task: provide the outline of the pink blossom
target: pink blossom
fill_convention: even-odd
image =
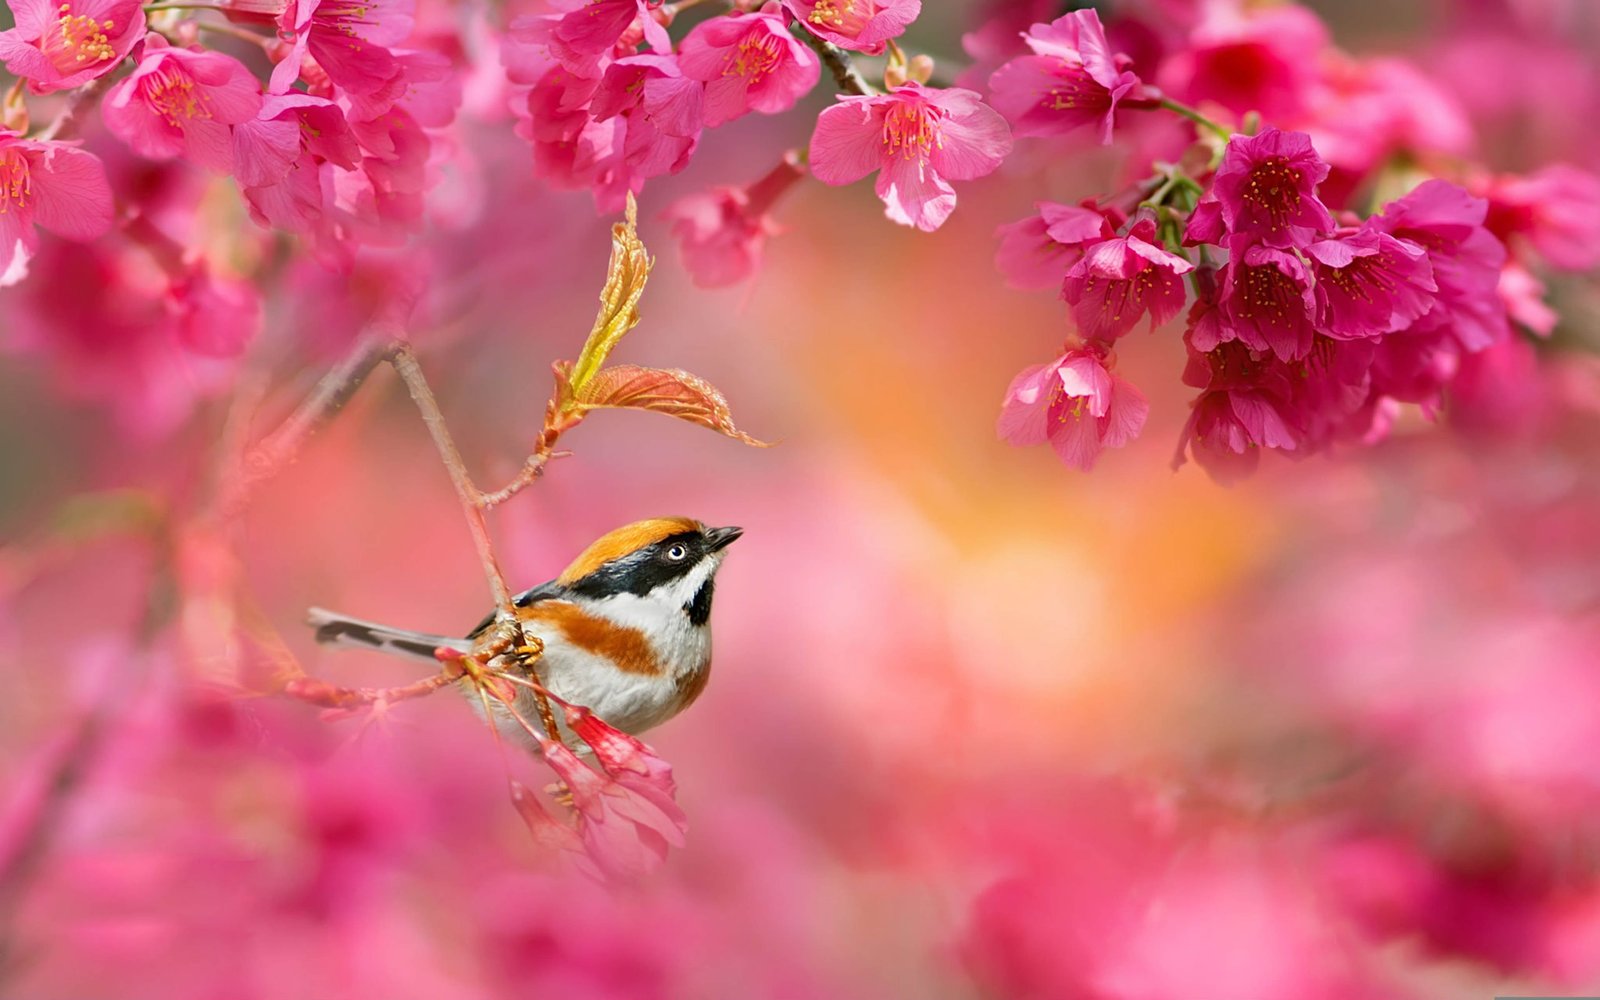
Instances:
[[[818,83],[821,65],[815,54],[787,29],[787,16],[775,0],[771,0],[758,12],[717,17],[700,24],[682,40],[678,61],[684,77],[705,82],[705,126],[715,127],[751,111],[772,114],[787,110]]]
[[[1319,191],[1330,206],[1344,205],[1376,168],[1395,155],[1426,157],[1439,154],[1462,157],[1470,153],[1475,139],[1469,117],[1456,96],[1406,59],[1388,57],[1357,60],[1332,51],[1324,63],[1327,72],[1324,86],[1313,91],[1313,104],[1304,126],[1319,153],[1334,169]]]
[[[540,742],[545,761],[569,787],[578,821],[577,831],[589,858],[606,874],[624,878],[645,874],[659,867],[670,846],[683,847],[686,818],[669,796],[647,793],[621,781],[609,775],[598,774],[561,743],[547,739]]]
[[[1320,82],[1320,57],[1328,47],[1327,30],[1315,12],[1290,4],[1243,12],[1236,3],[1206,4],[1206,13],[1187,38],[1187,45],[1166,61],[1159,77],[1162,89],[1188,103],[1212,101],[1241,116],[1253,109],[1270,121],[1294,118],[1306,108]]]
[[[1232,243],[1216,323],[1190,330],[1196,350],[1209,351],[1220,343],[1236,340],[1255,351],[1270,351],[1283,361],[1304,357],[1310,349],[1315,330],[1316,304],[1307,267],[1299,257],[1275,248],[1238,240]]]
[[[645,40],[656,55],[664,56],[672,53],[670,37],[653,12],[662,6],[662,0],[586,0],[572,11],[551,19],[549,39],[552,52],[571,70],[581,73],[593,69],[596,59],[613,54],[632,25],[638,24]]]
[[[1182,276],[1194,268],[1190,262],[1165,250],[1157,241],[1155,218],[1145,211],[1136,218],[1126,235],[1087,245],[1082,256],[1070,269],[1063,285],[1063,296],[1072,306],[1073,315],[1084,335],[1109,341],[1128,333],[1148,311],[1152,329],[1172,319],[1182,308],[1187,298]]]
[[[1366,227],[1352,234],[1314,242],[1305,249],[1316,283],[1317,327],[1321,332],[1342,339],[1376,336],[1409,326],[1432,307],[1436,289],[1426,251],[1415,244]]]
[[[1547,337],[1554,331],[1559,319],[1556,313],[1545,300],[1546,288],[1544,283],[1525,268],[1514,262],[1509,262],[1502,268],[1498,290],[1510,319],[1538,336]]]
[[[1586,271],[1600,265],[1600,175],[1564,164],[1555,164],[1525,176],[1496,177],[1481,193],[1489,200],[1485,227],[1505,244],[1522,238],[1553,267],[1570,271]]]
[[[996,265],[1011,286],[1023,289],[1059,288],[1069,271],[1083,256],[1083,243],[1113,238],[1115,231],[1111,222],[1103,212],[1087,205],[1072,206],[1049,202],[1037,202],[1037,215],[999,227],[996,232],[999,243],[996,254]]]
[[[1438,293],[1434,306],[1418,320],[1412,331],[1417,334],[1434,332],[1451,336],[1466,350],[1479,350],[1501,339],[1507,332],[1505,307],[1497,291],[1506,254],[1504,247],[1483,225],[1488,207],[1484,199],[1474,198],[1458,186],[1442,180],[1429,180],[1401,199],[1389,203],[1370,224],[1379,230],[1422,246],[1428,254]]]
[[[167,47],[158,36],[153,36],[138,67],[109,91],[102,104],[102,116],[109,130],[146,158],[161,159],[182,156],[218,172],[230,172],[233,167],[232,126],[254,119],[262,106],[260,87],[253,74],[242,64],[226,54]]]
[[[1329,167],[1317,154],[1306,133],[1280,131],[1269,127],[1256,136],[1234,135],[1230,140],[1212,186],[1224,224],[1230,234],[1251,238],[1276,248],[1303,247],[1316,235],[1334,229],[1331,214],[1316,195],[1317,185],[1328,176]]]
[[[196,352],[180,331],[183,315],[171,295],[171,278],[145,249],[126,241],[103,238],[79,246],[52,241],[41,248],[30,279],[8,293],[6,344],[45,359],[65,394],[110,411],[115,429],[127,437],[142,438],[168,434],[183,426],[198,403],[228,386],[235,363],[212,354]],[[63,294],[61,289],[94,289],[96,294]]]
[[[397,245],[404,242],[422,221],[423,195],[428,183],[427,164],[433,146],[426,132],[398,104],[378,118],[366,121],[350,120],[350,130],[364,153],[358,170],[333,172],[334,190],[344,236],[368,245]]]
[[[88,241],[98,238],[110,228],[113,218],[112,196],[100,159],[66,142],[27,140],[10,131],[0,130],[0,287],[14,284],[26,275],[28,261],[40,247],[35,224],[70,240]]]
[[[1148,413],[1148,401],[1134,386],[1111,371],[1114,360],[1103,346],[1094,343],[1070,350],[1050,364],[1029,367],[1017,375],[1008,387],[997,424],[998,436],[1016,446],[1029,446],[1049,442],[1063,462],[1088,472],[1104,448],[1124,446],[1139,434]]]
[[[280,30],[294,37],[292,48],[273,70],[269,89],[274,93],[286,93],[301,74],[303,57],[310,56],[332,83],[354,94],[370,94],[380,89],[402,70],[390,47],[403,43],[412,33],[415,0],[295,0],[279,17]]]
[[[334,200],[333,178],[335,167],[353,171],[360,164],[360,149],[340,108],[327,100],[305,94],[266,96],[259,117],[234,128],[235,169],[253,218],[260,224],[311,237],[314,244],[328,249],[335,237],[330,211]]]
[[[1288,374],[1282,364],[1269,357],[1259,359],[1240,344],[1226,344],[1210,352],[1192,353],[1183,381],[1204,390],[1191,404],[1192,412],[1181,434],[1172,464],[1174,469],[1181,467],[1189,454],[1215,479],[1226,484],[1254,473],[1264,447],[1292,451],[1298,447],[1298,436],[1290,421],[1287,401],[1292,391]]]
[[[15,27],[0,33],[0,57],[9,72],[28,80],[32,91],[41,94],[73,89],[112,71],[145,34],[146,23],[140,0],[74,0],[64,3],[54,0],[7,0],[14,17]]]
[[[767,238],[781,231],[768,213],[776,200],[805,174],[804,168],[788,156],[773,171],[748,188],[721,187],[682,198],[670,205],[663,217],[672,223],[672,232],[680,245],[686,265],[696,285],[706,288],[723,287],[745,281],[758,270]]]
[[[1018,135],[1037,136],[1061,134],[1086,126],[1094,126],[1102,143],[1111,143],[1117,103],[1141,93],[1141,81],[1110,53],[1098,14],[1093,9],[1071,12],[1048,24],[1035,24],[1024,38],[1033,54],[1017,57],[1004,64],[989,78],[992,104],[1011,122]]]
[[[187,272],[174,279],[168,290],[167,301],[173,316],[177,336],[185,347],[197,354],[225,358],[238,356],[260,331],[262,322],[262,298],[252,282],[216,273],[201,260],[188,267]]]
[[[881,54],[885,49],[887,41],[900,35],[921,13],[922,0],[784,0],[785,5],[799,22],[816,35],[843,48],[873,55]]]
[[[595,122],[588,110],[600,81],[599,73],[593,76],[579,75],[560,65],[545,68],[525,97],[514,107],[519,118],[517,132],[532,145],[535,175],[562,189],[579,189],[590,187],[608,160],[623,125],[621,121]]]
[[[990,174],[1011,150],[1011,135],[1005,121],[970,90],[929,88],[911,81],[883,95],[843,97],[820,114],[810,144],[812,174],[825,184],[846,185],[879,170],[876,190],[891,220],[927,231],[935,231],[954,210],[957,196],[947,180],[970,180]]]
[[[677,172],[686,166],[703,130],[703,86],[683,76],[674,57],[641,54],[617,60],[607,68],[589,107],[594,122],[602,124],[613,118],[624,124],[620,144],[611,150],[627,173],[629,190],[638,191],[646,178]]]

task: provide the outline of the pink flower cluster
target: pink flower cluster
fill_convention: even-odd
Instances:
[[[627,193],[638,193],[649,178],[679,172],[687,165],[705,128],[726,124],[751,112],[774,115],[791,107],[819,81],[818,57],[787,29],[787,13],[776,1],[750,12],[736,12],[701,23],[685,37],[676,53],[661,21],[667,16],[660,6],[639,0],[603,0],[560,14],[536,15],[513,23],[505,57],[512,81],[530,87],[516,106],[522,135],[532,144],[537,175],[559,188],[590,190],[600,211],[618,211]],[[639,53],[640,44],[649,44],[649,53]]]
[[[246,63],[223,51],[199,47],[194,21],[152,29],[139,3],[114,0],[59,5],[41,0],[9,0],[17,26],[0,34],[0,58],[38,94],[73,90],[76,103],[95,96],[90,85],[110,83],[99,105],[104,127],[142,161],[183,161],[235,179],[251,215],[262,226],[303,236],[322,260],[344,266],[361,245],[397,245],[419,226],[432,146],[428,130],[450,124],[456,97],[449,61],[439,54],[397,48],[413,33],[409,0],[354,4],[343,0],[298,0],[285,4],[218,6],[244,21],[267,17],[288,44],[227,28],[281,55],[265,88]],[[167,300],[179,344],[207,355],[236,355],[250,339],[261,314],[256,290],[232,278],[214,277],[233,269],[211,260],[192,237],[202,188],[179,181],[163,190],[194,192],[188,203],[157,198],[122,208],[127,245],[144,253],[168,284],[154,295]],[[101,157],[54,137],[35,140],[0,134],[3,208],[0,242],[6,263],[0,285],[19,282],[40,245],[33,225],[82,242],[108,236],[116,210]],[[229,316],[228,322],[196,322],[194,309]],[[113,83],[109,79],[126,57],[134,68]]]
[[[1208,6],[1191,21],[1142,22],[1137,11],[1111,27],[1155,50],[1161,90],[1143,83],[1126,56],[1114,55],[1097,14],[1083,10],[1031,28],[1021,38],[1025,51],[1006,60],[989,76],[994,104],[1023,136],[1057,136],[1088,127],[1109,144],[1124,109],[1172,109],[1197,123],[1194,143],[1148,165],[1154,176],[1117,195],[1076,206],[1041,204],[1037,216],[1001,229],[998,264],[1015,286],[1060,288],[1078,331],[1060,361],[1061,383],[1044,392],[1037,367],[1015,379],[1002,404],[1000,435],[1018,445],[1049,439],[1069,464],[1087,469],[1100,449],[1083,447],[1082,407],[1062,406],[1062,399],[1094,399],[1061,367],[1109,357],[1108,347],[1148,313],[1155,328],[1178,314],[1195,290],[1183,338],[1189,355],[1183,381],[1201,391],[1180,437],[1176,465],[1191,456],[1219,479],[1253,471],[1266,448],[1302,455],[1382,439],[1404,403],[1440,414],[1459,373],[1515,371],[1490,359],[1524,350],[1515,326],[1545,335],[1554,323],[1532,265],[1580,271],[1600,261],[1600,176],[1561,165],[1524,177],[1438,173],[1364,217],[1348,204],[1349,194],[1374,183],[1390,155],[1461,152],[1460,116],[1413,70],[1398,60],[1362,65],[1333,51],[1317,18],[1298,7],[1252,13],[1225,3]],[[1133,435],[1105,422],[1106,406],[1083,411],[1099,422],[1100,445],[1122,444]],[[1304,125],[1296,131],[1244,121],[1246,111]],[[1167,93],[1202,103],[1203,112],[1174,101]]]

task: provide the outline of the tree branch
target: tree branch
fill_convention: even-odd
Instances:
[[[385,333],[374,330],[363,334],[347,356],[321,379],[306,400],[274,431],[245,453],[237,470],[225,485],[214,510],[219,520],[229,520],[241,512],[261,484],[274,476],[296,456],[306,440],[332,418],[349,400],[376,366],[391,356],[397,342]]]
[[[879,93],[856,68],[851,58],[844,50],[809,31],[805,26],[797,22],[791,27],[808,46],[817,52],[821,60],[833,75],[839,89],[846,93],[863,96],[869,96]]]
[[[388,359],[405,383],[427,426],[442,460],[451,476],[486,577],[499,609],[509,615],[513,609],[511,594],[495,554],[484,514],[484,498],[472,482],[457,448],[450,435],[443,416],[409,345],[401,343]]]

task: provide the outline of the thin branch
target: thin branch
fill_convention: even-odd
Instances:
[[[381,688],[353,688],[334,685],[309,677],[296,678],[285,686],[284,693],[291,697],[332,709],[348,711],[381,703],[393,703],[426,696],[461,679],[464,673],[457,660],[444,665],[439,673],[407,685]]]
[[[1197,125],[1212,132],[1226,143],[1233,135],[1232,131],[1213,120],[1191,107],[1169,98],[1162,98],[1158,106],[1188,119]]]
[[[256,489],[293,460],[307,439],[345,405],[377,365],[389,358],[396,348],[392,337],[369,331],[360,338],[347,356],[320,380],[305,401],[274,431],[245,453],[239,468],[224,488],[215,510],[221,520],[231,519],[244,509]]]
[[[35,141],[49,141],[55,139],[76,122],[77,117],[87,108],[96,103],[101,95],[113,81],[113,74],[109,74],[88,85],[79,88],[72,93],[65,106],[55,119],[38,134],[32,137]]]
[[[443,416],[409,345],[401,344],[388,359],[405,383],[427,426],[442,460],[451,476],[486,577],[499,609],[509,615],[513,609],[511,593],[497,559],[484,515],[483,496],[473,484],[457,448],[450,435]]]
[[[839,89],[843,92],[863,96],[875,95],[879,93],[856,68],[850,56],[841,48],[814,34],[803,25],[797,22],[791,27],[806,44],[816,51],[833,76]]]

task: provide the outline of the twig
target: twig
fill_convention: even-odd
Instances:
[[[392,703],[426,696],[461,679],[463,671],[457,661],[444,666],[439,673],[407,685],[382,688],[354,688],[337,686],[309,677],[296,678],[285,686],[284,693],[292,697],[331,709],[348,710],[379,703]]]
[[[296,456],[306,440],[345,405],[375,367],[390,356],[395,348],[393,338],[376,331],[370,331],[361,337],[348,355],[319,381],[307,399],[275,430],[244,455],[239,468],[224,488],[216,509],[219,520],[231,519],[243,510],[257,487],[274,476]]]
[[[451,476],[484,571],[498,608],[507,615],[513,611],[511,594],[495,554],[484,514],[483,496],[473,484],[448,430],[443,416],[409,345],[401,343],[390,356],[389,361],[405,383],[427,426],[442,460]]]
[[[113,75],[109,73],[87,86],[81,87],[72,93],[66,105],[53,121],[32,138],[37,141],[48,141],[56,139],[62,132],[74,123],[83,110],[97,101],[100,96],[112,83]]]
[[[1225,143],[1231,138],[1233,132],[1193,108],[1169,98],[1162,98],[1159,102],[1159,107],[1166,109],[1188,119],[1201,127],[1210,131]]]
[[[803,25],[797,22],[791,27],[809,47],[815,50],[833,75],[839,89],[844,92],[862,96],[869,96],[879,93],[856,68],[848,54],[837,46],[814,34]]]

